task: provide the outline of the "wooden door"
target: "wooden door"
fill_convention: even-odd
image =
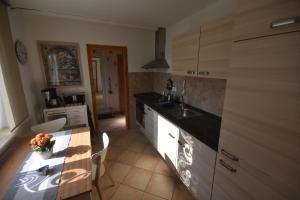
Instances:
[[[230,50],[232,45],[232,41],[233,21],[232,17],[226,17],[226,18],[205,24],[201,28],[200,46],[199,53],[198,72],[198,76],[202,77],[211,78],[220,78],[225,79],[227,76],[227,72],[229,65]]]
[[[197,76],[197,69],[198,59],[199,45],[200,31],[200,27],[196,29],[183,34],[178,35],[172,38],[172,57],[173,73],[175,74],[193,76]]]
[[[125,112],[125,89],[124,78],[125,80],[124,73],[124,66],[123,68],[124,63],[123,56],[121,55],[117,55],[118,68],[119,90],[119,99],[120,111],[123,115]]]
[[[267,200],[300,199],[300,92],[300,32],[289,33],[238,42],[234,44],[227,85],[220,137],[219,148],[213,190],[212,199],[217,200]]]
[[[275,34],[300,30],[300,25],[299,21],[300,13],[300,1],[298,0],[240,0],[240,1],[235,18],[235,28],[234,30],[235,40],[241,40]],[[272,23],[274,26],[276,22],[278,26],[272,28]],[[292,21],[295,20],[295,23]]]

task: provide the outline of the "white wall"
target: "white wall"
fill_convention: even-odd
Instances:
[[[43,100],[40,91],[46,87],[44,77],[41,68],[41,63],[37,46],[37,40],[72,42],[80,43],[80,57],[83,70],[83,86],[74,88],[64,88],[63,90],[78,92],[85,91],[88,97],[87,101],[91,106],[91,96],[87,57],[86,44],[97,44],[108,45],[127,46],[128,50],[128,68],[129,72],[143,71],[140,67],[154,58],[154,31],[108,25],[92,22],[62,18],[50,16],[41,16],[15,11],[10,11],[10,20],[13,38],[14,40],[19,39],[23,41],[27,49],[29,59],[27,64],[23,66],[19,65],[21,74],[29,112],[33,119],[33,122],[41,121],[42,117]]]

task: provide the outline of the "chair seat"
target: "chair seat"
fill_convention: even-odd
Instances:
[[[92,164],[92,180],[95,180],[96,176],[97,164],[93,163]],[[101,164],[99,174],[101,176],[105,175],[104,174],[106,169],[105,168],[104,164]]]

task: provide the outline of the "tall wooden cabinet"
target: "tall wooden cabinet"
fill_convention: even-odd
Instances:
[[[238,42],[234,44],[227,86],[219,145],[212,199],[216,200],[261,199],[300,199],[300,127],[300,32],[294,32]]]

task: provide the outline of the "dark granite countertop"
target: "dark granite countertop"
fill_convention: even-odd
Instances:
[[[136,101],[143,103],[149,106],[158,113],[166,118],[174,124],[183,130],[187,132],[216,151],[218,150],[218,145],[220,132],[221,122],[221,118],[215,115],[189,105],[185,104],[185,107],[190,109],[195,110],[201,113],[201,115],[187,118],[182,118],[180,119],[174,116],[171,111],[178,109],[180,109],[180,105],[177,103],[175,103],[171,106],[162,106],[158,104],[159,100],[163,97],[160,94],[153,92],[149,93],[143,93],[135,94]]]

